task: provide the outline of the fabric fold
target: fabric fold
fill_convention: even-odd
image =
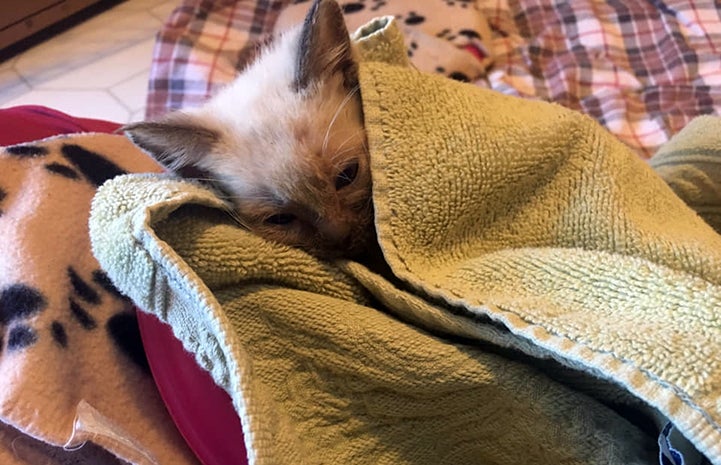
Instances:
[[[524,101],[425,74],[403,66],[394,21],[383,18],[354,36],[366,58],[361,64],[361,87],[369,142],[378,241],[399,285],[349,260],[324,264],[299,250],[268,243],[234,225],[212,194],[196,185],[155,175],[118,177],[105,184],[95,196],[90,222],[94,253],[115,284],[145,310],[170,323],[176,335],[230,395],[246,429],[246,446],[253,464],[372,463],[376,464],[503,463],[656,463],[658,437],[669,422],[714,464],[721,464],[721,377],[719,307],[721,300],[721,238],[643,162],[589,118],[554,105]]]

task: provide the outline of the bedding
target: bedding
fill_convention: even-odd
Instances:
[[[62,465],[96,463],[109,464],[197,464],[166,411],[147,366],[132,303],[118,293],[91,254],[87,226],[90,202],[98,185],[118,173],[159,171],[159,167],[122,136],[93,134],[76,137],[61,134],[89,131],[112,132],[120,126],[115,123],[71,117],[44,107],[19,107],[0,110],[0,143],[8,146],[0,151],[0,236],[3,240],[0,258],[0,463],[7,465]],[[56,135],[41,146],[26,142]]]
[[[503,422],[517,419],[529,435],[544,421],[552,431],[538,431],[530,443],[543,437],[556,446],[550,457],[590,457],[606,449],[622,463],[704,463],[696,447],[717,463],[718,410],[711,405],[719,391],[714,376],[715,352],[695,339],[719,329],[698,326],[690,336],[685,319],[675,328],[663,327],[664,345],[652,336],[659,323],[631,314],[650,336],[641,340],[663,357],[638,351],[635,358],[618,360],[593,333],[584,342],[601,349],[600,354],[520,323],[491,305],[496,322],[474,308],[463,319],[458,305],[429,294],[404,293],[357,265],[322,266],[297,253],[268,246],[226,223],[213,196],[196,186],[152,177],[125,179],[103,195],[129,203],[106,204],[108,213],[128,214],[129,224],[116,217],[118,239],[141,233],[136,245],[154,252],[133,266],[149,266],[169,285],[167,295],[141,278],[127,293],[171,323],[184,343],[199,356],[201,343],[219,349],[198,361],[234,396],[235,407],[246,422],[251,463],[266,463],[312,449],[310,464],[321,440],[331,454],[359,454],[334,441],[338,417],[323,418],[330,434],[310,439],[295,428],[313,401],[268,380],[278,377],[277,365],[328,370],[294,373],[290,386],[320,388],[333,413],[371,399],[378,405],[389,405],[411,392],[414,402],[432,397],[429,392],[470,391],[453,399],[458,410],[444,411],[445,402],[414,403],[415,425],[432,423],[440,415],[487,414],[489,437],[499,437]],[[53,147],[53,156],[1,152],[0,181],[29,189],[27,197],[14,196],[0,183],[0,217],[10,247],[3,249],[3,297],[21,281],[48,280],[43,289],[54,302],[38,312],[18,315],[10,297],[0,301],[1,462],[11,464],[109,462],[116,457],[135,463],[196,463],[171,424],[147,372],[130,354],[139,352],[132,306],[91,279],[101,267],[88,250],[88,209],[97,167],[63,155],[60,147],[72,143],[109,159],[124,171],[152,171],[145,156],[114,135],[52,139],[34,145]],[[393,13],[393,2],[345,2],[349,21],[362,21],[377,4],[385,3],[405,34],[394,61],[406,56],[417,68],[473,82],[476,86],[535,101],[550,101],[584,112],[621,139],[638,157],[647,159],[671,189],[713,227],[720,230],[718,121],[698,115],[718,113],[720,11],[712,1],[587,1],[561,2],[518,0],[438,1],[439,12],[452,7],[461,12],[453,26],[466,34],[453,34],[441,23],[406,19],[433,16],[402,1],[403,9]],[[293,21],[290,0],[183,0],[159,32],[149,83],[148,117],[154,117],[179,107],[196,106],[246,64],[273,30]],[[223,263],[210,246],[196,263],[184,233],[198,239],[201,248],[219,232],[279,256],[290,265],[311,267],[321,284],[279,274],[277,262]],[[71,119],[43,109],[17,130],[3,119],[3,146],[66,132],[114,130],[115,124]],[[374,429],[362,438],[363,447],[396,463],[400,456],[433,458],[437,430],[431,427],[424,445],[413,444],[402,428],[379,440]],[[431,385],[412,385],[397,398],[384,376],[394,379],[413,368],[398,355],[411,348],[415,357],[428,357],[420,372]],[[91,316],[102,323],[94,330],[83,328],[85,301],[78,308],[76,283],[100,291],[103,302]],[[353,365],[363,375],[337,387],[323,373],[347,373],[338,360],[349,360],[347,351],[383,368],[368,374],[364,364]],[[506,418],[469,403],[480,392],[500,402],[520,401]],[[577,429],[566,439],[555,433],[568,414],[595,429],[593,439]],[[481,453],[542,453],[501,434],[499,443],[513,446]],[[319,321],[305,320],[298,306],[326,296]],[[238,348],[252,342],[271,350],[267,359],[239,357]],[[669,191],[635,191],[629,202],[663,202]],[[33,133],[32,126],[45,117],[63,121],[63,130]],[[493,379],[512,383],[533,380],[535,390],[510,393]],[[449,380],[433,365],[455,361],[457,378]],[[454,418],[458,427],[439,436],[461,434],[477,417]],[[665,368],[644,363],[669,361],[683,347],[689,358]],[[393,418],[380,409],[365,419],[390,427]],[[55,228],[67,234],[49,251],[46,235]],[[119,314],[123,331],[113,340],[109,322]],[[57,208],[30,208],[47,197],[63,204]],[[283,305],[264,305],[280,295],[292,303],[289,315]],[[257,325],[262,342],[243,330],[244,324]],[[699,286],[683,290],[691,295],[714,284],[690,280]],[[689,376],[680,385],[666,380],[682,371]],[[339,389],[352,393],[349,405],[337,399]],[[627,432],[620,448],[611,447],[619,431]],[[267,321],[278,322],[283,331],[267,331]],[[634,244],[614,235],[613,247]],[[114,277],[124,286],[138,274]],[[275,449],[278,437],[288,441],[288,449]],[[191,337],[191,329],[209,337],[201,342]],[[35,249],[19,247],[36,240],[45,241]],[[710,363],[702,369],[690,362],[703,358]],[[438,64],[450,47],[452,62]],[[76,330],[91,342],[77,345]],[[279,402],[291,407],[289,415],[277,409]],[[300,349],[320,336],[324,343]],[[68,259],[82,272],[69,273]],[[96,444],[72,451],[87,439]],[[8,173],[24,173],[23,181],[9,177]],[[188,219],[200,212],[201,225]],[[369,424],[351,423],[357,432]],[[683,312],[698,325],[704,320]],[[337,332],[323,333],[341,321]],[[310,418],[312,428],[325,426]],[[100,420],[88,429],[87,419]]]
[[[496,463],[664,463],[682,456],[685,463],[721,463],[721,393],[720,340],[716,312],[721,302],[721,236],[682,201],[648,165],[590,118],[552,103],[526,101],[409,69],[401,34],[387,19],[360,30],[357,37],[365,56],[359,71],[374,182],[373,198],[379,244],[393,276],[388,278],[354,261],[321,262],[299,250],[269,243],[234,225],[220,199],[200,185],[153,174],[118,176],[101,187],[92,204],[90,228],[94,254],[117,286],[145,310],[168,322],[184,345],[230,395],[243,424],[250,463],[366,463],[381,464]],[[681,161],[695,167],[696,154],[720,156],[720,118],[695,119],[661,158],[658,166],[671,169]]]
[[[439,34],[445,41],[433,41],[420,56],[407,40],[408,51],[421,69],[437,71],[424,63],[427,57],[441,58],[448,42],[465,51],[460,58],[472,67],[471,50],[479,50],[479,72],[469,76],[476,84],[502,93],[558,103],[590,115],[644,158],[648,158],[695,116],[718,113],[721,106],[721,11],[713,0],[581,0],[570,2],[556,2],[548,0],[459,0],[451,2],[435,0],[422,3],[425,9],[445,12],[448,4],[460,11],[451,16],[471,25],[473,41],[458,41],[458,37],[469,37],[452,30],[454,21],[448,18],[446,27],[417,22],[405,28],[430,40]],[[185,0],[173,13],[160,32],[153,56],[146,117],[153,118],[173,109],[198,105],[217,88],[232,79],[236,71],[245,65],[272,31],[289,0],[229,0],[212,2]],[[386,10],[407,20],[415,10],[405,2],[343,1],[349,23],[358,26],[355,17],[367,18],[378,3],[387,3]],[[428,18],[450,17],[428,13]],[[453,74],[442,66],[441,74]]]
[[[158,36],[153,58],[145,117],[152,119],[170,110],[199,105],[221,86],[232,80],[238,70],[243,68],[273,33],[280,33],[302,20],[310,1],[275,0],[264,2],[226,0],[214,2],[193,1],[186,1],[173,12]],[[374,17],[389,15],[397,16],[403,21],[408,53],[420,70],[444,74],[465,81],[476,79],[483,75],[490,62],[487,41],[491,34],[484,17],[466,1],[456,2],[417,2],[406,0],[396,0],[392,2],[356,2],[345,5],[348,28],[353,31]]]

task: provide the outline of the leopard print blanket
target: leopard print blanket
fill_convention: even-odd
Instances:
[[[184,464],[196,463],[166,412],[149,371],[139,334],[133,305],[114,288],[91,253],[87,224],[91,201],[97,188],[106,180],[121,173],[160,171],[155,162],[139,151],[122,135],[87,134],[60,137],[0,149],[0,233],[3,243],[0,263],[0,464],[115,463],[113,455],[132,463],[145,464],[167,463]],[[99,447],[78,447],[90,440]]]

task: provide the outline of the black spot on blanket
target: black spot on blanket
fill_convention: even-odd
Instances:
[[[8,324],[14,323],[18,320],[26,319],[42,311],[46,308],[47,304],[45,297],[37,290],[29,286],[22,284],[14,284],[0,292],[0,325],[4,326]],[[14,324],[10,329],[7,338],[7,349],[11,351],[21,349],[29,346],[33,344],[37,341],[37,334],[33,329],[23,324]],[[2,347],[3,341],[0,337],[0,351]]]
[[[82,279],[72,267],[68,267],[67,271],[74,293],[84,301],[91,304],[96,305],[100,303],[101,301],[100,295],[86,282]]]
[[[110,318],[106,325],[107,332],[120,350],[125,354],[139,367],[147,373],[151,373],[145,353],[140,334],[136,315],[132,313],[118,313]]]
[[[100,270],[95,270],[93,273],[93,281],[100,286],[106,291],[117,298],[125,300],[128,300],[128,297],[124,295],[115,287],[110,279],[104,271]]]
[[[90,315],[91,314],[77,302],[70,297],[69,302],[70,311],[72,315],[75,319],[84,329],[89,330],[95,329],[97,326],[95,319]]]
[[[354,3],[347,3],[342,5],[342,10],[344,14],[349,14],[361,11],[366,8],[365,7],[362,3],[356,2],[352,2]]]
[[[60,163],[53,162],[45,165],[46,170],[52,173],[57,174],[70,179],[79,179],[80,177],[79,173],[70,167]]]
[[[63,156],[67,159],[94,185],[98,187],[108,180],[116,176],[126,173],[127,172],[100,154],[88,150],[78,145],[72,144],[64,144],[61,149]]]
[[[470,82],[470,81],[469,77],[465,74],[461,72],[456,71],[449,74],[449,78],[462,82]]]
[[[46,300],[42,294],[34,288],[21,284],[14,284],[0,292],[0,325],[5,325],[15,320],[27,318],[43,310],[47,304]]]
[[[464,36],[470,39],[479,39],[481,38],[479,34],[475,31],[470,29],[463,29],[459,31],[459,35],[460,35]]]
[[[24,325],[19,325],[10,329],[8,340],[8,350],[11,351],[23,349],[33,344],[37,341],[37,333],[31,328]]]
[[[425,17],[419,15],[415,12],[411,11],[410,13],[409,11],[409,16],[404,20],[405,24],[410,25],[416,25],[421,24],[425,21]]]
[[[413,57],[415,50],[419,49],[418,48],[418,43],[414,41],[411,41],[409,44],[407,53],[409,57]]]
[[[474,0],[446,0],[446,4],[449,6],[454,6],[458,5],[462,8],[467,8],[471,2],[476,1]]]
[[[67,348],[68,344],[68,338],[67,333],[63,324],[57,321],[53,321],[50,328],[53,339],[63,348]]]
[[[16,145],[5,148],[5,150],[12,155],[23,157],[38,157],[47,155],[50,151],[45,147],[41,146],[27,145]]]

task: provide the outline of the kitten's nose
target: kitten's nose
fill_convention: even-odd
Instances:
[[[322,236],[331,242],[337,244],[343,242],[348,236],[351,230],[351,223],[337,218],[335,219],[331,219],[324,221],[320,224],[318,229]]]

